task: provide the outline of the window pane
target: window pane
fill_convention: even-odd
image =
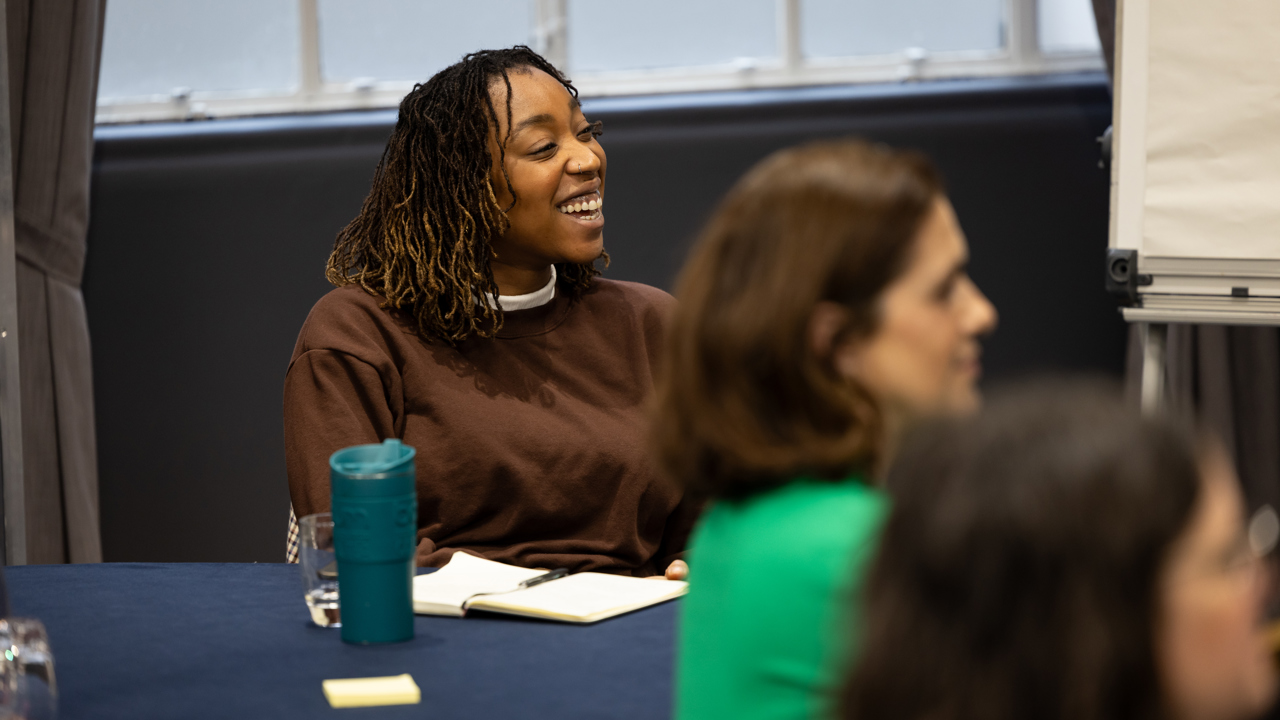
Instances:
[[[478,50],[508,47],[517,44],[532,44],[533,0],[468,0],[464,2],[437,0],[318,0],[322,75],[327,82],[344,82],[363,77],[379,81],[424,81],[441,69],[460,60],[464,54]]]
[[[1038,0],[1039,20],[1039,40],[1041,48],[1046,52],[1063,51],[1100,51],[1100,43],[1097,33],[1092,7],[1090,0]]]
[[[239,91],[254,90],[287,91],[296,87],[298,74],[299,28],[297,0],[111,0],[107,4],[98,95],[101,100],[171,93],[176,87],[200,91]]]
[[[996,50],[1002,47],[1002,0],[830,0],[803,0],[801,8],[801,45],[807,57],[834,57],[894,53],[913,46],[933,52],[968,50]]]
[[[768,58],[777,56],[776,0],[650,0],[646,2],[587,2],[583,0],[568,0],[568,59],[571,72],[587,72],[708,65],[731,62],[739,58]]]

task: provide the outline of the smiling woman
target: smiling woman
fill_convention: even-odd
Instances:
[[[644,414],[672,298],[658,289],[600,278],[595,262],[603,259],[605,153],[598,140],[600,125],[585,119],[572,84],[538,54],[521,47],[473,53],[408,94],[361,213],[339,234],[326,273],[337,288],[319,301],[303,326],[285,382],[284,413],[290,492],[298,515],[329,509],[328,457],[339,448],[397,437],[418,450],[418,564],[440,566],[459,550],[527,567],[564,567],[626,574],[683,576],[681,555],[693,512],[682,491],[659,476],[644,452]]]
[[[600,123],[587,123],[577,100],[557,78],[540,69],[528,69],[522,73],[507,76],[505,84],[494,86],[494,99],[511,110],[506,118],[499,116],[496,131],[490,134],[490,153],[503,158],[503,162],[492,166],[490,185],[497,189],[497,202],[507,209],[508,231],[494,242],[494,276],[503,294],[519,294],[546,285],[549,265],[560,261],[588,265],[603,254],[603,190],[607,156],[596,138],[602,132]],[[515,197],[517,187],[523,197]]]

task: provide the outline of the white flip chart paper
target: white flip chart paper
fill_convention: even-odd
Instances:
[[[1148,33],[1149,69],[1146,126],[1146,175],[1142,250],[1150,256],[1247,259],[1280,258],[1280,0],[1151,0]]]

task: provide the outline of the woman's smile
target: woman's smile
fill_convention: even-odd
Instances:
[[[599,189],[594,189],[588,192],[578,194],[556,205],[556,209],[562,214],[568,216],[577,224],[586,225],[593,228],[602,227],[604,222],[602,211],[603,200]]]

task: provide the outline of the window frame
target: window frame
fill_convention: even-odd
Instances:
[[[801,50],[800,22],[801,0],[776,0],[779,54],[776,60],[730,63],[710,66],[577,74],[572,79],[583,97],[595,97],[861,83],[920,81],[972,77],[1014,76],[1101,70],[1106,66],[1096,51],[1043,52],[1039,43],[1038,0],[1004,0],[1005,42],[1001,50],[927,53],[911,50],[884,55],[806,59]],[[318,0],[299,0],[299,77],[294,91],[286,93],[184,92],[172,95],[97,103],[96,123],[113,124],[392,108],[412,89],[413,81],[328,83],[322,78],[319,39]],[[531,45],[559,68],[567,62],[567,0],[535,0]]]

